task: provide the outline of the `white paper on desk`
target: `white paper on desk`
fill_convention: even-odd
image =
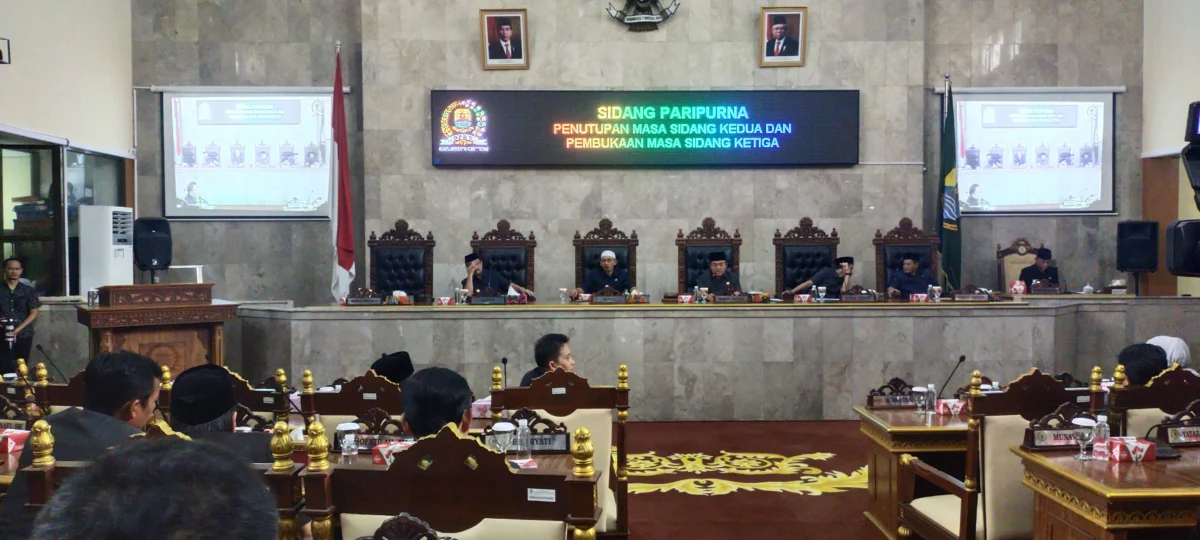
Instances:
[[[512,296],[519,296],[520,293],[516,291],[516,290],[511,284],[508,290],[507,295]]]

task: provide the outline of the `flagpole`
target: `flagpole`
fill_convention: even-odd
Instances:
[[[950,112],[947,107],[948,104],[947,99],[949,94],[950,82],[950,74],[945,72],[944,77],[944,82],[943,103],[942,116],[941,120],[944,127],[946,115],[951,113]]]

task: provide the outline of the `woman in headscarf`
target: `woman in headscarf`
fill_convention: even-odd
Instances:
[[[1166,354],[1167,358],[1169,364],[1178,364],[1184,367],[1188,367],[1190,359],[1190,351],[1186,343],[1180,338],[1168,336],[1157,336],[1147,341],[1147,344],[1155,345],[1163,349]]]

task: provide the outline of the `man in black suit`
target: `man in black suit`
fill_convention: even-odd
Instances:
[[[83,375],[85,383],[82,409],[74,407],[46,417],[55,440],[53,455],[58,461],[90,461],[103,453],[109,448],[127,441],[130,436],[138,433],[153,416],[159,394],[161,369],[152,359],[127,351],[114,353],[102,353],[89,362]],[[16,474],[5,498],[0,506],[0,538],[29,538],[36,514],[25,509],[29,494],[26,474]],[[33,460],[33,451],[28,449],[21,454],[17,471],[30,466]]]
[[[511,19],[504,17],[500,17],[496,19],[497,30],[500,40],[498,43],[489,44],[488,51],[488,56],[489,60],[495,60],[522,59],[522,50],[521,41],[512,41],[513,31]]]
[[[787,35],[787,25],[785,17],[781,16],[775,16],[772,21],[771,32],[773,39],[769,39],[765,45],[767,57],[794,57],[799,56],[799,44],[797,40]]]

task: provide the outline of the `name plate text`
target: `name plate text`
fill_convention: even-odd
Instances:
[[[625,304],[626,302],[624,295],[613,295],[605,296],[593,295],[589,301],[593,304]]]
[[[870,401],[869,406],[874,407],[915,407],[916,403],[913,394],[901,394],[899,395],[878,395],[870,396]]]
[[[384,298],[346,298],[346,306],[379,306],[384,304]]]
[[[1034,430],[1034,447],[1078,446],[1078,442],[1075,440],[1073,430]]]
[[[476,296],[470,298],[470,305],[506,305],[508,300],[503,296]]]
[[[1200,442],[1200,426],[1187,426],[1185,427],[1173,427],[1167,429],[1169,443],[1173,444],[1184,443],[1196,443]]]
[[[1030,294],[1038,295],[1039,294],[1062,294],[1062,289],[1058,287],[1036,287],[1031,289]]]
[[[843,303],[848,302],[864,303],[869,302],[875,302],[877,298],[873,295],[867,294],[844,294],[840,296]]]
[[[966,302],[988,302],[990,299],[987,294],[957,294],[953,295],[953,301]]]
[[[748,297],[744,295],[718,295],[714,297],[714,303],[720,304],[748,303]]]

